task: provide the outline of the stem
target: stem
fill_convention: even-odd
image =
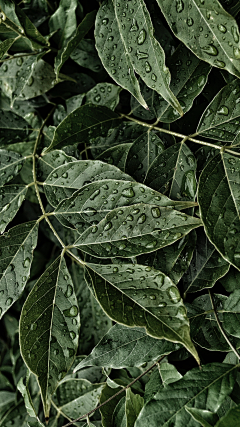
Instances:
[[[127,119],[135,122],[143,126],[160,131],[161,132],[166,133],[183,139],[187,138],[185,137],[187,136],[179,133],[155,126],[155,124],[149,124],[136,119],[124,114],[121,114],[121,117],[123,117]],[[218,145],[206,142],[194,138],[192,137],[199,134],[197,133],[187,137],[188,140],[198,144],[207,146],[220,150],[224,147]],[[235,152],[226,148],[224,151],[228,152],[235,155],[240,156],[240,153]]]
[[[0,60],[0,63],[3,62],[14,59],[24,57],[35,55],[39,53],[40,52],[33,52],[25,54],[10,55],[8,58]],[[16,41],[19,37],[20,38],[20,36],[16,38]]]
[[[208,290],[211,302],[215,316],[218,326],[220,330],[220,331],[228,344],[239,360],[240,360],[240,355],[234,347],[228,338],[223,329],[220,321],[219,320],[216,307],[210,290]]]
[[[85,267],[85,262],[83,261],[75,255],[69,250],[69,247],[66,247],[66,253],[71,257],[72,257],[74,261],[75,261],[83,267],[84,265]]]
[[[69,423],[66,424],[62,427],[67,427],[80,420],[84,418],[89,417],[89,415],[93,413],[100,408],[120,394],[125,391],[129,388],[136,382],[140,379],[151,370],[161,362],[161,360],[165,358],[165,355],[163,356],[149,368],[140,375],[129,384],[125,387],[112,396],[104,402],[86,414],[74,420]]]

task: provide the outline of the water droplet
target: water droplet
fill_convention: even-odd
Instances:
[[[149,53],[138,51],[140,50],[137,50],[136,55],[137,55],[137,59],[139,60],[143,59],[147,59],[149,55],[147,54]]]
[[[133,32],[138,31],[138,27],[139,29],[136,19],[135,20],[133,17],[131,26],[130,31]]]
[[[146,215],[145,214],[141,214],[140,217],[139,217],[137,222],[139,223],[137,224],[141,224],[145,222],[146,220]]]
[[[159,218],[161,216],[161,212],[159,208],[157,207],[153,207],[151,210],[152,216],[155,218]]]
[[[218,55],[218,51],[216,47],[214,45],[210,44],[201,49],[209,55],[212,56],[216,56]]]
[[[177,13],[181,13],[182,12],[184,8],[184,4],[182,0],[176,0],[176,9]]]
[[[38,326],[37,323],[33,323],[32,325],[31,323],[31,330],[33,330],[33,331],[37,329]]]
[[[239,41],[239,34],[238,30],[234,25],[233,27],[232,25],[231,30],[235,43],[238,43]]]
[[[106,26],[107,25],[109,21],[108,18],[104,18],[102,21],[102,24]]]
[[[185,307],[182,306],[178,308],[177,315],[179,315],[181,317],[185,317],[187,313],[186,314],[186,310]]]
[[[6,204],[2,209],[2,212],[4,212],[8,210],[10,206],[10,204]]]
[[[31,86],[33,84],[34,80],[35,79],[31,76],[28,81],[27,84],[29,86]]]
[[[94,99],[96,102],[100,102],[101,101],[101,97],[99,93],[98,95],[95,96]]]
[[[114,267],[113,270],[114,273],[117,273],[119,271],[118,267]]]
[[[188,18],[187,20],[187,24],[188,26],[192,26],[194,23],[193,19],[192,18]]]
[[[94,192],[90,197],[90,200],[94,200],[100,193],[100,190],[98,189],[95,191]]]
[[[238,47],[234,47],[233,49],[233,53],[236,59],[240,59],[240,49]]]
[[[51,175],[55,178],[58,178],[58,174],[55,172]]]
[[[156,298],[156,296],[154,295],[150,295],[150,299],[153,300],[157,299]]]
[[[126,248],[126,244],[125,243],[121,243],[119,246],[119,249],[122,250]]]
[[[220,68],[224,68],[226,66],[225,62],[218,60],[214,60],[214,64],[218,67]]]
[[[151,68],[152,69],[148,61],[146,61],[145,64],[145,70],[147,73],[151,72]]]
[[[141,211],[138,209],[134,209],[132,212],[133,215],[137,214]]]
[[[66,172],[62,174],[62,178],[68,178],[68,173]]]
[[[154,74],[152,74],[151,77],[152,80],[155,81],[157,80],[157,76]]]
[[[181,297],[179,291],[176,287],[172,286],[167,290],[167,291],[170,298],[174,303],[178,303],[180,301]]]
[[[63,314],[67,317],[76,317],[78,313],[78,309],[76,305],[74,305],[69,309],[67,309],[63,311]]]
[[[153,241],[147,244],[146,247],[148,249],[152,249],[157,245],[157,241],[155,241],[157,240]]]
[[[163,308],[167,306],[167,303],[165,302],[160,302],[158,305],[158,307]]]
[[[24,261],[23,266],[24,268],[28,268],[30,265],[30,258],[26,258]]]
[[[227,32],[227,28],[223,25],[222,24],[218,24],[218,26],[217,27],[220,32],[225,33]]]
[[[126,221],[133,221],[133,219],[134,219],[132,215],[128,215],[126,219],[128,220]]]
[[[21,66],[23,61],[22,58],[18,58],[16,62],[18,66]]]
[[[93,226],[92,230],[91,231],[92,233],[96,233],[98,231],[98,227],[97,226]]]
[[[229,110],[228,107],[227,107],[223,105],[224,106],[221,106],[217,112],[218,114],[227,116],[229,114]]]
[[[6,302],[6,305],[10,306],[12,304],[13,300],[12,298],[8,298]]]
[[[67,289],[65,293],[65,295],[68,299],[73,293],[73,287],[71,285],[67,285]]]
[[[141,29],[137,38],[137,41],[138,45],[142,45],[145,42],[146,36],[147,35],[145,29],[142,29],[142,31]]]
[[[132,188],[131,187],[124,189],[122,192],[122,194],[124,197],[131,198],[135,196],[135,194]]]
[[[77,334],[73,331],[70,331],[70,334],[69,332],[71,339],[75,339],[76,335]]]
[[[198,87],[202,87],[205,83],[206,81],[206,77],[203,75],[199,77],[197,81],[197,83]]]
[[[234,158],[229,158],[228,161],[230,164],[235,164],[236,163],[236,159]]]
[[[92,207],[88,207],[82,211],[84,212],[82,213],[85,213],[89,216],[93,216],[97,213],[96,209],[95,209]]]
[[[109,220],[109,223],[108,221],[104,228],[104,231],[107,231],[111,229],[112,228],[112,224]]]
[[[8,69],[8,65],[7,64],[3,64],[2,68],[5,73]]]

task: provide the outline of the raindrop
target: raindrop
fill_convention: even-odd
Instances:
[[[118,267],[114,267],[113,270],[114,273],[117,273],[119,271]]]
[[[107,19],[109,18],[105,18],[102,20],[102,24],[106,26],[107,25],[109,20]]]
[[[197,81],[197,83],[198,87],[202,87],[205,83],[206,81],[206,77],[203,75],[199,77]]]
[[[137,55],[137,59],[139,60],[143,59],[147,59],[149,55],[147,54],[149,53],[138,51],[140,50],[137,50],[136,55]]]
[[[119,249],[122,250],[126,248],[126,244],[125,243],[121,243],[119,246]]]
[[[184,4],[182,0],[176,0],[176,9],[177,13],[181,13],[182,12],[184,8]]]
[[[153,241],[147,244],[146,247],[148,249],[152,249],[157,245],[157,241],[155,241],[157,240]]]
[[[99,93],[98,95],[95,96],[94,99],[96,102],[100,102],[101,101],[101,97]]]
[[[25,198],[25,196],[24,195],[20,195],[18,199],[18,207],[20,207]]]
[[[27,84],[29,86],[31,86],[33,84],[34,80],[35,79],[31,76],[28,81]]]
[[[69,309],[67,309],[63,311],[63,314],[67,317],[76,317],[78,313],[78,309],[76,305],[74,305]]]
[[[108,221],[104,228],[104,231],[107,231],[111,229],[112,228],[112,224],[109,220],[109,223]]]
[[[68,178],[68,173],[66,171],[62,176],[62,178]]]
[[[16,62],[18,66],[21,66],[23,61],[22,58],[18,58]]]
[[[209,55],[212,56],[216,56],[218,55],[218,51],[216,47],[214,45],[210,44],[201,49]]]
[[[221,108],[217,111],[218,114],[226,116],[229,114],[229,110],[228,107],[227,107],[223,105],[224,106],[219,107]]]
[[[233,53],[236,59],[240,59],[240,49],[238,47],[234,47],[233,49]]]
[[[132,215],[128,215],[126,219],[128,220],[126,221],[133,221],[133,219],[134,219]]]
[[[150,295],[150,299],[153,300],[157,299],[156,298],[156,296],[154,295]]]
[[[36,330],[38,326],[37,327],[37,323],[33,323],[32,325],[31,323],[31,330]]]
[[[145,70],[147,73],[151,72],[151,68],[152,69],[148,61],[146,61],[145,64]]]
[[[68,299],[73,293],[73,287],[71,285],[67,285],[67,289],[65,293],[65,295]]]
[[[145,42],[146,36],[147,35],[145,29],[141,29],[143,30],[140,30],[137,40],[138,45],[142,45]]]
[[[55,178],[58,178],[58,175],[55,171],[52,176]]]
[[[235,43],[238,43],[239,41],[239,35],[238,30],[234,25],[233,27],[232,25],[231,30]]]
[[[131,198],[135,196],[135,194],[132,188],[131,187],[124,189],[122,192],[122,194],[124,197]]]
[[[139,217],[137,222],[140,224],[144,223],[146,220],[146,215],[145,214],[141,214],[140,217]]]
[[[159,208],[158,207],[154,207],[151,209],[152,215],[154,218],[159,218],[161,216],[161,212]]]
[[[163,308],[167,306],[167,303],[165,302],[160,302],[158,305],[158,307]]]
[[[30,258],[26,258],[23,264],[23,266],[24,268],[28,268],[30,265]]]
[[[224,68],[226,66],[225,62],[218,60],[214,60],[214,64],[218,67],[220,68]]]
[[[100,190],[99,189],[97,190],[90,196],[90,200],[93,200],[100,194]]]
[[[132,20],[132,24],[130,30],[132,32],[138,31],[138,25],[136,19],[133,18]]]
[[[93,226],[92,230],[91,231],[92,233],[96,233],[98,231],[98,227],[97,226]]]
[[[8,298],[6,302],[6,305],[10,306],[12,304],[13,300],[12,298]]]
[[[154,74],[152,74],[151,77],[152,80],[155,81],[157,80],[157,76]]]
[[[93,208],[93,207],[89,207],[83,210],[84,214],[85,213],[89,216],[93,216],[97,213],[96,209]]]
[[[230,164],[235,164],[236,163],[236,159],[234,158],[229,158],[228,161]]]
[[[178,303],[180,301],[181,297],[179,292],[177,288],[173,286],[171,286],[168,290],[167,292],[170,298],[174,303]]]
[[[70,334],[69,332],[71,339],[75,339],[76,335],[77,334],[73,331],[70,331]]]
[[[8,69],[8,68],[7,64],[3,64],[2,68],[5,73]]]
[[[192,18],[188,18],[187,20],[187,24],[188,26],[192,26],[194,23],[193,19]]]
[[[223,25],[222,24],[218,24],[218,26],[217,27],[220,32],[225,33],[227,32],[227,28]]]

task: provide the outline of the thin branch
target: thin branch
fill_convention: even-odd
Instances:
[[[239,360],[240,360],[240,355],[234,347],[228,338],[222,327],[221,322],[219,320],[216,307],[215,306],[215,305],[210,289],[208,289],[209,294],[211,302],[215,316],[218,326],[220,330],[220,331],[228,344]]]
[[[129,388],[136,382],[140,379],[145,375],[157,365],[165,358],[165,355],[164,355],[156,362],[149,368],[140,375],[129,384],[125,387],[112,396],[104,402],[89,412],[78,418],[74,420],[69,423],[66,424],[62,427],[67,427],[80,420],[84,418],[86,418],[104,405],[112,400],[117,396],[125,391]]]

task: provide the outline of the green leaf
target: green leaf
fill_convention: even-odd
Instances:
[[[119,180],[125,180],[130,181],[131,177],[112,165],[107,164],[97,160],[94,161],[90,160],[72,162],[62,165],[51,172],[44,183],[44,189],[49,202],[55,207],[64,199],[71,197],[74,193],[82,187],[92,182],[100,180],[101,181],[109,178]]]
[[[0,125],[0,144],[4,143],[4,145],[16,143],[21,141],[21,139],[25,139],[28,134],[28,122],[18,115],[10,111],[1,110]]]
[[[240,292],[237,288],[225,301],[223,307],[224,312],[223,315],[223,326],[227,333],[238,338],[240,338],[240,333],[238,325],[239,325],[240,313]]]
[[[121,87],[115,85],[110,83],[100,83],[96,85],[96,86],[86,93],[86,102],[98,105],[102,105],[107,107],[112,110],[114,110],[118,104],[119,102],[119,95],[121,91]]]
[[[16,38],[9,38],[0,43],[0,58],[1,60],[4,56],[6,54],[13,44],[15,42]]]
[[[115,324],[100,341],[94,348],[89,356],[84,359],[74,368],[74,373],[86,366],[100,366],[109,367],[117,369],[133,366],[141,366],[143,363],[153,361],[159,359],[162,355],[166,355],[179,348],[179,345],[168,341],[155,339],[146,334],[145,329],[138,327],[132,327],[130,328],[120,324]]]
[[[36,423],[36,427],[37,426],[45,427],[44,426],[41,422],[37,416],[36,412],[34,408],[33,404],[29,391],[28,387],[23,383],[23,378],[21,378],[17,385],[18,390],[19,390],[22,395],[23,396],[26,408],[29,415],[29,416],[34,418],[36,419],[32,421]],[[30,425],[32,425],[31,421],[30,420]]]
[[[226,12],[218,1],[205,0],[204,3],[196,0],[178,0],[175,2],[163,2],[156,0],[164,16],[176,37],[179,39],[199,58],[218,68],[227,70],[232,74],[240,77],[240,70],[238,61],[240,56],[240,52],[239,33],[238,26],[234,18]],[[198,41],[197,43],[192,40],[193,34],[198,34]]]
[[[76,161],[78,160],[71,156],[69,156],[63,151],[61,150],[54,150],[44,156],[39,158],[37,164],[37,178],[42,181],[46,179],[47,179],[48,175],[55,169],[64,164]]]
[[[105,384],[94,384],[84,379],[76,379],[70,378],[67,379],[59,385],[53,397],[53,400],[59,411],[67,417],[74,419],[79,417],[89,412],[95,408],[98,404],[101,393]]]
[[[67,114],[69,114],[74,110],[80,107],[82,104],[85,97],[85,93],[82,94],[74,96],[71,97],[66,100]]]
[[[6,150],[4,149],[0,149],[0,157],[1,161],[0,166],[0,185],[2,186],[6,183],[10,181],[17,175],[18,175],[22,168],[24,164],[25,159],[22,156],[15,152]]]
[[[113,0],[106,2],[101,6],[97,15],[95,33],[96,45],[99,55],[106,70],[111,70],[111,77],[119,84],[135,96],[142,106],[148,109],[147,105],[141,95],[139,85],[135,76],[134,71],[138,73],[147,85],[157,91],[165,99],[183,116],[183,112],[179,103],[169,88],[170,80],[170,73],[168,69],[165,65],[165,55],[161,46],[155,38],[153,32],[153,27],[149,13],[143,0],[139,0],[138,8],[136,10],[125,8],[125,4],[117,3]],[[121,61],[121,71],[117,70],[118,65]],[[114,36],[111,35],[112,28],[114,28]],[[108,49],[106,55],[104,48]],[[128,14],[128,19],[124,17]]]
[[[157,156],[161,154],[164,150],[164,146],[162,140],[152,131],[147,131],[139,136],[134,142],[131,147],[128,153],[126,163],[126,172],[130,174],[139,182],[144,182],[149,169]]]
[[[95,20],[96,15],[96,11],[91,11],[93,12],[88,13],[83,20],[76,29],[74,33],[68,38],[67,38],[63,44],[62,48],[58,51],[57,55],[55,58],[55,63],[54,68],[56,75],[57,81],[59,78],[59,73],[61,68],[66,61],[85,35],[86,35],[93,25]]]
[[[115,209],[108,213],[105,218],[96,225],[90,227],[75,241],[74,246],[91,255],[102,258],[115,256],[120,257],[129,257],[151,252],[165,246],[169,245],[187,234],[193,229],[201,225],[201,220],[194,217],[191,217],[172,209],[164,207],[159,207],[155,205],[149,205],[142,203],[131,206],[126,206],[119,209]]]
[[[46,92],[55,85],[55,75],[51,65],[41,59],[37,60],[37,56],[32,56],[28,57],[23,57],[11,59],[2,65],[0,69],[1,89],[7,96],[11,98],[12,102],[19,96],[19,100],[29,99],[40,95]]]
[[[174,365],[164,362],[165,363],[160,363],[158,368],[162,381],[164,387],[167,385],[175,382],[182,378],[182,376],[177,370]]]
[[[90,39],[83,39],[70,55],[71,59],[81,66],[89,69],[95,72],[98,72],[103,71],[103,67],[100,59],[96,50],[94,41]]]
[[[146,426],[146,418],[151,427],[158,427],[166,425],[176,425],[177,422],[180,425],[190,425],[191,415],[186,411],[185,406],[190,407],[192,406],[199,409],[203,406],[208,410],[215,412],[224,400],[226,396],[230,394],[233,388],[236,372],[238,365],[234,366],[221,363],[211,363],[213,364],[204,365],[201,370],[195,368],[185,374],[182,379],[165,387],[156,394],[153,399],[146,404],[140,413],[135,424],[136,427]]]
[[[168,148],[162,153],[159,154],[154,161],[148,171],[145,184],[158,191],[164,193],[169,190],[170,197],[176,200],[182,199],[183,200],[194,200],[196,191],[196,180],[195,176],[196,166],[196,160],[193,154],[183,141],[180,143],[172,146]],[[161,174],[158,173],[159,169],[161,170]]]
[[[91,264],[87,264],[86,276],[89,286],[105,312],[115,321],[124,325],[134,327],[134,326],[145,327],[148,334],[153,337],[180,343],[184,345],[198,361],[198,355],[191,341],[189,333],[189,326],[184,305],[181,299],[180,294],[177,288],[169,278],[162,273],[150,267],[140,265],[124,264],[103,265]]]
[[[134,424],[137,418],[139,413],[144,405],[144,400],[140,395],[136,394],[133,393],[129,387],[126,391],[126,396],[125,407],[126,415],[127,427],[134,427]]]
[[[50,265],[36,283],[29,295],[23,307],[20,320],[20,346],[22,356],[27,366],[37,377],[41,392],[44,407],[45,417],[48,417],[51,404],[51,397],[55,390],[59,382],[66,374],[74,360],[77,348],[80,322],[76,297],[71,279],[68,272],[64,258],[60,256]],[[61,326],[63,324],[65,331],[63,334]]]
[[[239,79],[235,79],[234,81],[223,87],[206,108],[201,118],[197,129],[197,133],[208,138],[231,142],[238,136],[239,132],[240,104],[239,105],[240,87]]]
[[[239,421],[240,409],[240,405],[238,405],[238,406],[229,410],[226,415],[219,420],[215,426],[216,427],[235,427],[238,425]]]
[[[69,39],[77,28],[76,9],[78,4],[77,0],[60,0],[59,5],[56,11],[52,15],[49,20],[49,28],[50,32],[56,32],[54,38],[57,42],[61,49],[68,38]]]
[[[97,106],[92,104],[88,104],[78,108],[68,115],[55,130],[53,139],[49,147],[43,152],[45,154],[55,148],[61,148],[67,145],[71,145],[75,143],[86,142],[90,139],[92,135],[96,133],[101,136],[105,136],[109,129],[115,127],[119,124],[119,115],[106,107],[102,106]]]
[[[23,29],[23,33],[25,37],[26,37],[30,40],[32,48],[35,49],[40,49],[44,47],[46,47],[45,48],[50,46],[50,44],[42,35],[21,8],[17,5],[15,5],[15,10],[20,23]]]
[[[226,153],[221,153],[208,162],[200,177],[198,193],[198,199],[201,216],[207,236],[223,257],[223,258],[240,270],[240,256],[239,235],[240,231],[239,208],[239,198],[238,194],[239,178],[240,159]]]
[[[62,200],[53,213],[61,223],[68,227],[75,227],[80,234],[87,228],[91,226],[94,220],[94,225],[96,225],[108,214],[114,209],[126,206],[133,206],[133,210],[136,204],[143,203],[146,205],[156,205],[160,207],[168,207],[180,210],[187,207],[186,202],[175,202],[160,193],[156,192],[141,184],[125,180],[124,181],[109,179],[105,179],[86,185],[79,190],[74,192],[72,196],[67,199]],[[130,225],[133,220],[132,215],[127,220]],[[46,192],[49,202],[53,199]],[[160,217],[160,210],[158,217],[155,213],[155,218]],[[124,174],[121,178],[125,178]],[[57,191],[54,195],[57,196]],[[103,197],[105,202],[103,204]]]
[[[188,412],[192,415],[193,419],[200,423],[203,427],[214,427],[216,422],[220,419],[219,418],[218,415],[211,412],[203,409],[191,408],[186,406],[185,408],[187,412]]]
[[[221,257],[219,253],[215,248],[210,242],[203,231],[199,229],[197,232],[197,245],[193,255],[193,258],[191,263],[189,269],[183,278],[185,294],[188,292],[197,292],[205,288],[209,288],[213,287],[217,280],[226,274],[230,268],[230,264]]]
[[[161,271],[165,274],[176,284],[178,283],[185,272],[188,268],[192,258],[196,243],[196,234],[194,230],[180,240],[170,245],[156,251],[150,254],[144,254],[137,258],[139,263],[151,266]]]
[[[1,262],[0,273],[0,285],[1,301],[0,308],[0,318],[20,296],[30,275],[30,271],[33,255],[33,251],[37,245],[38,229],[38,222],[34,221],[18,225],[12,228],[6,233],[0,237],[0,258]]]
[[[126,162],[128,154],[129,151],[132,145],[131,143],[125,143],[127,144],[122,144],[116,145],[111,148],[105,151],[97,157],[97,159],[109,164],[113,164],[114,165],[124,172],[126,171]]]
[[[26,196],[28,190],[27,186],[21,185],[8,185],[0,189],[0,233],[4,232],[7,226],[12,220],[17,213],[21,206]]]
[[[111,427],[113,426],[114,412],[117,405],[124,395],[120,394],[113,398],[111,397],[114,395],[119,391],[122,389],[120,387],[113,389],[107,385],[103,388],[103,390],[100,397],[100,404],[104,403],[106,401],[110,398],[112,398],[110,402],[106,402],[100,409],[103,427]]]

